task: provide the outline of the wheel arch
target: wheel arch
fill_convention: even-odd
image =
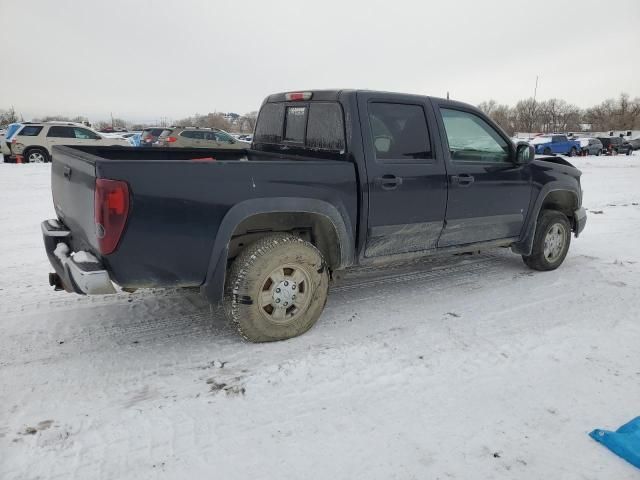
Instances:
[[[277,197],[252,199],[241,202],[233,206],[224,217],[217,232],[212,251],[205,281],[201,288],[202,293],[213,303],[218,303],[222,300],[228,260],[234,256],[248,243],[256,240],[265,235],[280,231],[308,231],[312,242],[324,255],[331,269],[345,268],[353,263],[354,250],[353,235],[349,218],[344,209],[323,200],[292,197]]]
[[[516,243],[511,247],[515,254],[530,255],[532,250],[537,224],[538,217],[543,210],[554,210],[559,211],[566,215],[569,220],[572,229],[576,229],[575,220],[575,212],[580,208],[580,199],[577,192],[571,187],[565,184],[558,182],[553,182],[544,186],[528,216],[522,232],[520,241]]]

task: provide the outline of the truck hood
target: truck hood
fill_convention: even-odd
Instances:
[[[546,168],[550,168],[567,173],[576,177],[580,177],[582,172],[572,164],[563,157],[560,156],[536,155],[534,159],[531,163],[539,167]]]

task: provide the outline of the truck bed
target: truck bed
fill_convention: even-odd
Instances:
[[[350,233],[355,237],[358,189],[354,164],[348,161],[300,157],[284,159],[277,154],[247,150],[219,150],[171,148],[81,147],[54,146],[53,150],[52,177],[53,200],[58,217],[73,233],[68,242],[74,251],[88,251],[95,255],[112,274],[112,279],[122,286],[132,288],[144,287],[199,286],[205,279],[216,235],[223,219],[231,208],[251,199],[286,197],[320,199],[334,205],[351,219]],[[111,255],[101,256],[98,248],[94,215],[94,199],[95,181],[97,177],[126,181],[129,187],[130,199],[129,217],[117,249]]]

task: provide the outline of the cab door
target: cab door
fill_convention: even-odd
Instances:
[[[45,138],[46,138],[46,146],[50,153],[53,145],[74,145],[76,144],[74,128],[72,126],[56,125],[50,126]]]
[[[530,165],[514,164],[515,148],[509,139],[476,111],[456,104],[438,104],[437,115],[443,144],[447,149],[446,153],[449,190],[445,226],[437,247],[446,247],[519,237],[528,211],[532,188]]]
[[[425,97],[358,92],[358,105],[366,162],[368,198],[368,222],[364,256],[368,258],[423,251],[435,248],[442,229],[446,206],[447,188],[444,162],[435,149],[435,123],[430,101]]]

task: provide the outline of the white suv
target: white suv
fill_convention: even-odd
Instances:
[[[12,137],[10,145],[11,153],[10,160],[19,163],[43,163],[51,161],[51,150],[53,145],[78,145],[131,146],[127,139],[121,138],[106,137],[81,124],[68,122],[26,122],[16,134]]]

